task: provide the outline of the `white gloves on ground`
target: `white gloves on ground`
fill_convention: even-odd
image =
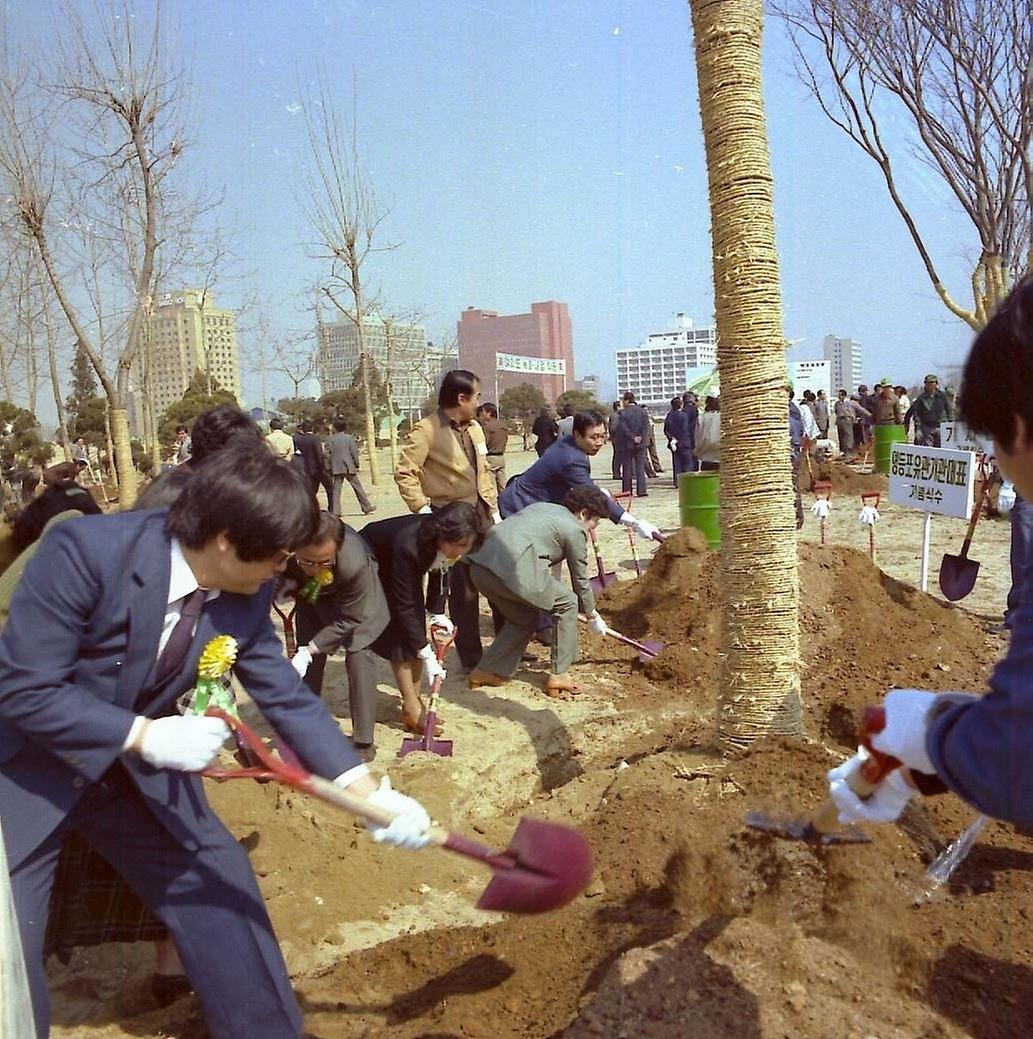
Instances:
[[[869,505],[864,505],[861,510],[858,517],[858,522],[863,525],[869,525],[873,526],[880,518],[879,513],[876,507]]]
[[[291,659],[290,663],[300,677],[304,677],[313,659],[313,655],[307,646],[299,648]]]
[[[998,496],[998,510],[1003,514],[1010,513],[1014,507],[1016,499],[1016,492],[1013,483],[1009,481],[1004,481],[1000,489]]]
[[[817,499],[811,507],[811,511],[814,516],[821,520],[827,519],[830,513],[830,504],[828,500],[824,499]]]
[[[431,514],[433,510],[431,504],[428,502],[419,509],[417,514]]]
[[[648,522],[625,511],[620,518],[621,523],[630,527],[642,538],[648,540],[659,534],[659,529]]]
[[[381,779],[380,786],[365,799],[368,804],[395,814],[393,821],[387,827],[368,822],[366,824],[374,841],[412,850],[423,848],[430,842],[428,832],[431,822],[428,813],[418,801],[393,789],[387,776]]]
[[[893,770],[878,786],[868,798],[862,799],[848,786],[848,777],[858,770],[868,755],[862,748],[856,755],[828,773],[830,796],[836,805],[840,822],[844,824],[892,822],[899,817],[911,799],[919,792],[909,785],[898,768]]]
[[[431,628],[438,628],[444,630],[450,637],[455,631],[455,626],[451,620],[446,614],[439,613],[430,614],[428,619]]]
[[[142,734],[139,738],[139,756],[153,767],[185,771],[199,771],[210,763],[230,733],[228,726],[221,718],[193,715],[175,716],[150,719],[138,719],[131,730],[125,746],[131,746],[137,733],[137,726],[142,724]]]
[[[443,665],[437,659],[433,648],[429,645],[422,648],[419,652],[419,657],[421,661],[423,669],[423,679],[429,683],[432,683],[439,678],[443,681],[447,676],[447,672]]]
[[[603,635],[607,634],[608,627],[605,621],[597,611],[593,611],[587,618],[588,623],[590,627],[596,634]]]

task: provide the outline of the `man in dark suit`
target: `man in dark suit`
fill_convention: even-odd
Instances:
[[[626,459],[623,469],[622,488],[624,492],[631,492],[634,477],[636,496],[641,497],[647,496],[645,464],[651,420],[645,408],[637,404],[633,393],[629,391],[623,395],[623,404],[616,432],[615,446]]]
[[[539,458],[554,443],[558,440],[560,434],[558,424],[551,412],[551,408],[547,406],[542,408],[532,424],[532,433],[536,438],[534,448]]]
[[[314,498],[321,484],[324,489],[329,503],[332,488],[324,461],[321,444],[315,433],[315,427],[313,421],[307,420],[300,424],[293,438],[295,450],[294,459],[296,465],[309,484]]]
[[[63,837],[74,831],[106,858],[169,928],[214,1039],[293,1039],[302,1033],[301,1015],[246,853],[211,811],[199,775],[229,733],[221,720],[176,712],[180,696],[194,685],[200,653],[215,635],[230,635],[238,645],[235,672],[275,730],[309,770],[398,815],[388,828],[373,831],[373,838],[416,848],[425,842],[429,821],[418,803],[375,782],[328,712],[284,659],[269,619],[272,578],[296,546],[309,542],[318,517],[315,504],[295,472],[260,445],[241,441],[230,445],[193,474],[170,509],[85,517],[47,532],[13,597],[9,620],[0,638],[0,793],[11,884],[28,971],[38,1038],[49,1034],[49,1008],[42,954],[49,894]]]
[[[326,447],[332,482],[329,509],[336,517],[341,515],[341,494],[343,482],[347,480],[352,487],[364,516],[373,513],[376,509],[367,496],[358,473],[360,467],[358,446],[354,437],[347,432],[347,422],[338,416],[333,422],[334,434],[326,441]]]

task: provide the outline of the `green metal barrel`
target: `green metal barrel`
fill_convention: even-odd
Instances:
[[[894,424],[890,425],[874,425],[874,443],[875,471],[884,474],[888,474],[890,470],[892,447],[894,443],[906,442],[906,431],[903,425]]]
[[[694,473],[681,473],[679,481],[679,505],[681,526],[697,528],[706,538],[710,549],[714,550],[720,548],[719,503],[719,472],[696,472]]]

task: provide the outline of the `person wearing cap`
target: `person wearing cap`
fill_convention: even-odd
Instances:
[[[925,376],[923,392],[918,396],[904,417],[905,431],[914,420],[914,443],[919,446],[941,447],[940,426],[942,422],[954,420],[954,408],[946,395],[939,387],[939,380],[936,374],[930,373]]]
[[[876,393],[871,399],[872,420],[874,425],[879,426],[897,425],[901,424],[902,418],[899,401],[888,378],[884,378],[881,382],[876,385]]]

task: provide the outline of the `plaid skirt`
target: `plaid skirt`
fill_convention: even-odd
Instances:
[[[113,942],[133,942],[143,940],[159,940],[167,937],[168,931],[103,857],[73,832],[63,842],[51,896],[48,923],[44,941],[44,959],[54,955],[67,965],[75,948]]]

